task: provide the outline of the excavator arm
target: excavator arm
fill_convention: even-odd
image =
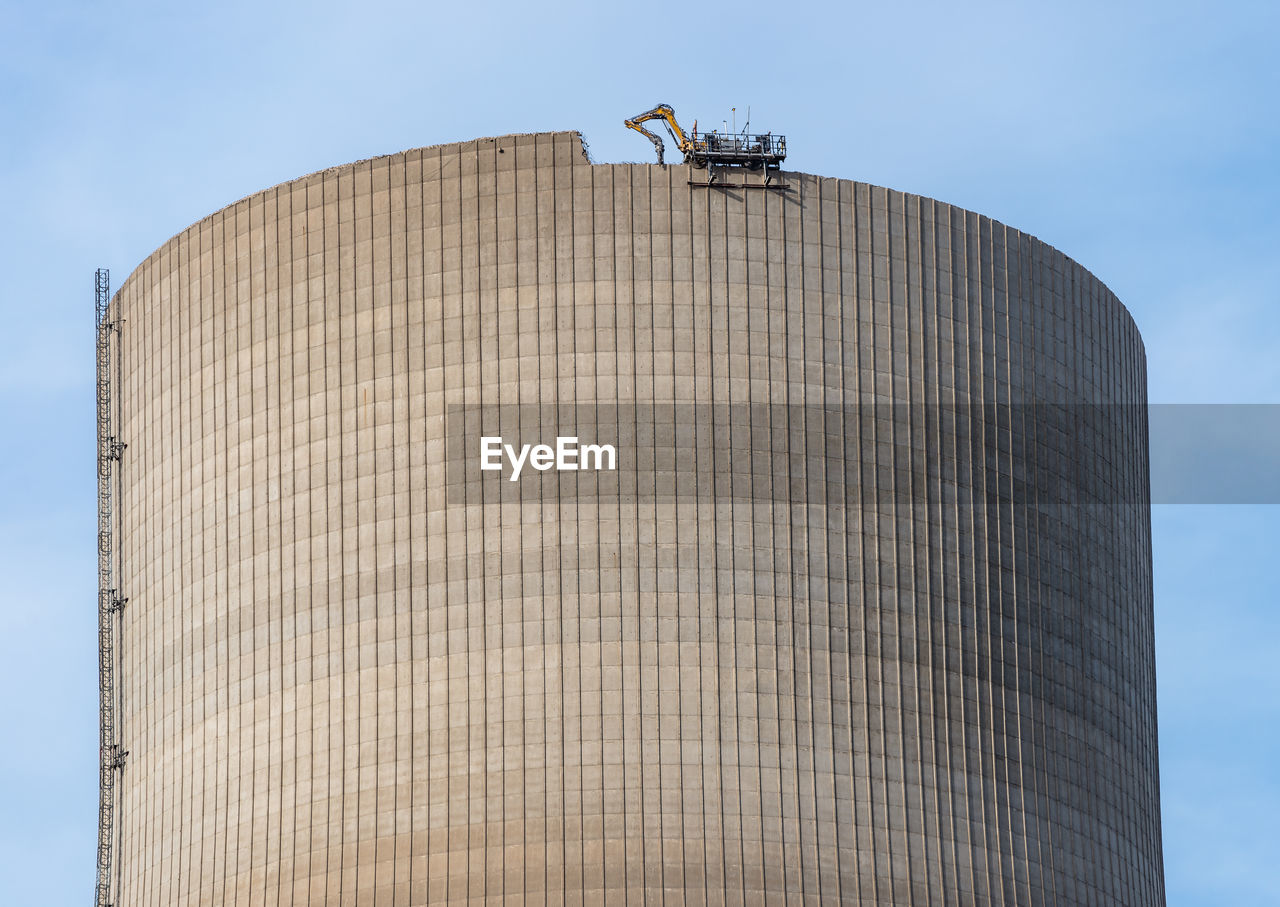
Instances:
[[[664,144],[661,137],[640,125],[635,119],[629,119],[624,121],[626,126],[637,131],[649,139],[653,144],[657,153],[658,162],[660,165],[664,164]]]
[[[687,160],[694,143],[688,139],[676,120],[673,108],[666,104],[659,104],[652,109],[624,121],[626,126],[639,132],[653,143],[657,151],[659,164],[663,164],[664,145],[660,136],[645,128],[640,124],[653,120],[661,120]]]

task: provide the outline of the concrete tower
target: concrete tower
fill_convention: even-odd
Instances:
[[[110,379],[119,456],[113,527],[119,556],[114,715],[124,766],[115,770],[112,896],[123,905],[417,905],[431,903],[1163,904],[1154,684],[1144,347],[1128,312],[1090,272],[1031,236],[941,202],[849,181],[783,171],[770,186],[711,187],[687,165],[591,164],[575,132],[497,138],[423,149],[333,168],[249,196],[181,232],[140,265],[110,302],[118,369]],[[590,469],[570,471],[523,447],[559,439]]]

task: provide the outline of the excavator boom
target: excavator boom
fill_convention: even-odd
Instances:
[[[669,104],[659,104],[653,108],[623,122],[626,126],[639,132],[649,138],[657,150],[659,164],[663,163],[664,146],[661,137],[640,125],[645,122],[657,119],[663,121],[673,140],[688,159],[690,142],[676,120],[674,110]]]

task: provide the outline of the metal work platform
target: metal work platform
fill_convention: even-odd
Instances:
[[[786,156],[786,136],[771,133],[751,135],[740,133],[726,133],[712,132],[693,136],[693,148],[689,154],[690,163],[697,167],[716,166],[744,167],[748,169],[778,169]]]

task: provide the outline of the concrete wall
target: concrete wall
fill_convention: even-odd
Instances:
[[[123,414],[121,737],[131,755],[121,780],[121,905],[524,903],[745,903],[1162,904],[1143,347],[1128,313],[1090,273],[1034,238],[944,203],[848,181],[784,173],[785,190],[706,189],[686,166],[590,165],[576,133],[502,137],[408,152],[327,170],[246,198],[183,231],[144,262],[121,288]],[[470,452],[491,427],[530,443],[572,433],[618,442],[620,470],[598,475],[480,473]]]

